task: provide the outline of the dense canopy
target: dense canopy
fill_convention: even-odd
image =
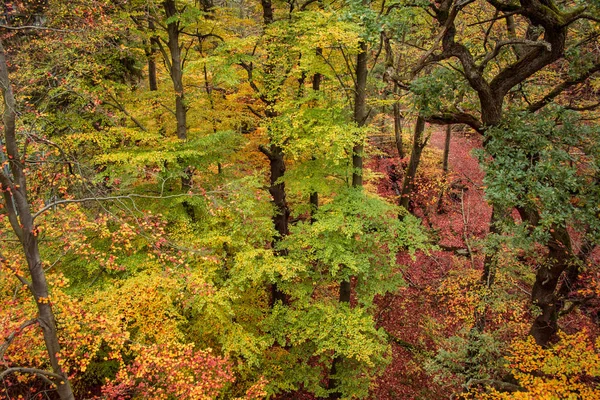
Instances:
[[[594,0],[178,0],[10,0],[0,5],[0,87],[3,115],[0,140],[0,399],[539,399],[600,399],[600,2]]]

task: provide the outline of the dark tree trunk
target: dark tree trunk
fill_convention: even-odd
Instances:
[[[37,320],[42,330],[46,347],[53,373],[61,378],[51,378],[56,386],[59,397],[63,400],[73,400],[74,396],[70,384],[59,363],[58,356],[60,349],[55,318],[49,298],[49,291],[37,241],[37,231],[27,197],[27,184],[24,165],[20,162],[21,158],[18,150],[16,136],[16,106],[13,94],[3,47],[0,41],[0,86],[4,103],[4,137],[5,149],[9,162],[10,172],[4,170],[0,171],[0,190],[3,194],[4,204],[11,225],[22,246],[28,266],[31,281],[26,283],[35,300],[38,312]]]
[[[289,215],[290,213],[286,198],[286,193],[285,184],[279,180],[284,176],[286,169],[283,149],[278,145],[271,143],[268,147],[263,145],[259,146],[259,150],[267,156],[270,166],[270,184],[269,191],[272,197],[272,201],[275,207],[275,214],[272,219],[277,233],[272,242],[272,247],[275,249],[278,242],[288,234]],[[265,28],[273,22],[273,6],[271,0],[261,0],[261,4],[263,12],[263,21]],[[270,304],[272,308],[279,301],[283,304],[287,304],[287,298],[274,282],[270,287],[271,295]],[[261,96],[266,107],[265,114],[266,118],[273,118],[277,116],[277,112],[273,110],[273,106],[276,100],[271,98],[267,94]],[[269,54],[266,61],[264,75],[270,75],[275,66]],[[265,92],[276,92],[275,88],[265,88]],[[285,255],[285,252],[275,250],[276,255]],[[247,69],[250,79],[252,79],[251,69]],[[257,91],[259,90],[254,86]]]
[[[400,110],[400,105],[396,102],[393,106],[394,130],[395,143],[399,158],[402,159],[406,156],[403,148],[402,133],[402,127],[403,117]]]
[[[261,3],[263,11],[263,21],[265,26],[267,26],[273,22],[273,9],[271,0],[261,0]]]
[[[367,118],[366,95],[366,88],[368,68],[367,61],[368,63],[367,44],[363,42],[360,45],[360,52],[357,57],[356,66],[356,81],[355,92],[354,113],[353,117],[356,124],[360,127],[364,126]],[[352,164],[353,168],[352,183],[352,187],[362,187],[363,183],[363,142],[357,144],[353,147]]]
[[[570,236],[565,227],[555,225],[550,228],[551,237],[547,244],[548,252],[544,265],[539,266],[534,284],[532,288],[532,303],[540,309],[541,314],[536,317],[529,332],[539,346],[546,347],[557,331],[558,314],[562,305],[557,290],[561,277],[574,260]],[[519,207],[517,209],[522,219],[532,226],[538,226],[540,217],[536,210]]]
[[[149,41],[149,45],[146,50],[146,54],[148,66],[148,77],[149,87],[150,91],[158,91],[157,78],[156,59],[156,55],[158,44],[158,38],[154,35],[155,31],[155,26],[153,21],[149,20],[148,24],[149,30],[153,33]]]
[[[367,118],[366,95],[366,88],[368,68],[368,61],[367,44],[363,42],[360,45],[361,52],[357,55],[356,68],[356,77],[354,111],[354,122],[360,127],[364,126]],[[353,147],[352,164],[353,168],[352,185],[355,188],[362,188],[363,184],[363,143],[358,143]],[[340,282],[339,293],[339,302],[349,304],[351,296],[351,285],[350,280]],[[342,356],[336,356],[333,361],[330,372],[330,376],[335,375],[344,360]],[[330,379],[328,383],[328,389],[332,390],[337,388],[339,384],[336,379]],[[341,393],[337,391],[332,391],[328,398],[331,400],[341,398]]]
[[[180,34],[178,21],[171,21],[167,26],[169,51],[171,56],[170,65],[170,73],[174,88],[176,107],[175,112],[177,123],[177,137],[183,140],[187,139],[187,109],[185,101],[183,82],[183,75],[181,55],[181,49],[179,45],[179,36]],[[176,16],[178,12],[175,4],[175,0],[165,0],[163,3],[167,19]]]
[[[450,147],[451,137],[452,125],[447,125],[446,127],[445,138],[443,156],[443,160],[442,169],[445,176],[448,172],[449,165],[448,164]]]
[[[425,121],[420,115],[417,120],[413,137],[413,142],[410,160],[404,177],[399,205],[412,212],[410,205],[410,200],[414,187],[414,182],[420,161],[422,152],[427,142],[423,140],[423,136],[425,125]]]
[[[149,90],[152,91],[157,91],[158,89],[157,82],[156,61],[155,56],[151,54],[148,58],[148,74]]]
[[[559,300],[556,290],[560,279],[563,273],[573,261],[573,257],[570,238],[565,228],[561,227],[555,226],[551,239],[547,246],[549,250],[547,261],[547,265],[540,266],[536,274],[536,278],[532,290],[532,303],[540,308],[541,314],[537,316],[532,325],[530,332],[538,345],[545,347],[548,345],[558,329],[557,321],[561,303]]]
[[[287,203],[286,196],[285,184],[279,180],[284,176],[286,168],[285,166],[283,149],[279,146],[272,144],[268,148],[260,145],[259,149],[266,155],[269,160],[270,166],[270,185],[269,189],[275,209],[275,214],[272,219],[277,233],[276,237],[272,240],[272,247],[276,248],[278,242],[289,233],[289,219],[290,211]],[[271,306],[273,306],[279,301],[286,305],[287,301],[285,294],[278,289],[276,284],[271,284]],[[281,251],[276,251],[276,255],[286,255]]]

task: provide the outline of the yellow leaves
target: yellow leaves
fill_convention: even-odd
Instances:
[[[178,285],[176,280],[159,272],[151,272],[149,273],[142,273],[123,282],[120,287],[112,289],[101,294],[100,299],[94,306],[98,311],[107,315],[110,320],[119,321],[130,330],[136,332],[135,339],[143,343],[164,343],[174,341],[182,336],[177,326],[183,318],[179,313],[173,303],[177,293]]]
[[[598,340],[593,344],[586,330],[570,335],[560,331],[559,335],[560,341],[548,349],[544,349],[537,345],[532,337],[514,342],[511,351],[511,355],[507,357],[513,375],[527,392],[521,392],[509,394],[492,391],[485,399],[521,399],[536,400],[589,399],[600,398],[600,389],[596,382],[600,374],[600,355],[598,351]]]

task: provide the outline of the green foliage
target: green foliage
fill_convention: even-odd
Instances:
[[[571,225],[597,232],[598,228],[597,215],[598,188],[597,184],[598,162],[597,128],[579,123],[576,114],[559,109],[549,109],[537,115],[525,114],[511,114],[502,125],[486,131],[487,153],[480,156],[486,171],[486,194],[491,202],[507,210],[517,207],[527,210],[539,210],[539,224],[530,227],[532,238],[544,242],[548,239],[549,230],[554,226],[562,226]]]

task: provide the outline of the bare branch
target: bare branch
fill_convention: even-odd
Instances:
[[[271,160],[272,160],[274,156],[273,156],[272,152],[268,149],[267,148],[265,145],[262,144],[258,146],[258,149],[264,154]]]
[[[156,199],[158,200],[175,198],[194,195],[187,193],[181,193],[179,194],[170,195],[164,196],[158,196],[137,194],[133,194],[117,196],[97,197],[93,197],[77,199],[65,199],[56,201],[46,205],[34,214],[32,217],[34,219],[50,209],[54,208],[59,205],[78,203],[81,203],[91,201],[95,201],[99,202],[106,201],[125,200],[129,200],[133,201],[135,198],[150,199]]]
[[[53,28],[38,26],[34,25],[22,26],[15,27],[2,24],[0,24],[0,28],[1,28],[9,30],[28,30],[26,29],[36,30],[51,31],[65,33],[76,33],[83,32],[83,30],[69,30]]]
[[[257,111],[251,106],[250,105],[246,105],[246,106],[251,112],[253,114],[260,119],[264,119],[265,117],[265,116],[261,114]]]

